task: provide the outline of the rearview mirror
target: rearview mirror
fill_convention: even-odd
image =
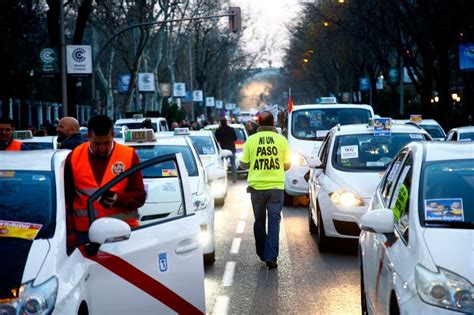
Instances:
[[[370,211],[363,215],[361,219],[360,229],[366,231],[383,234],[386,233],[394,233],[394,216],[392,211],[388,209],[378,209],[376,210]]]
[[[220,156],[221,158],[225,158],[229,157],[233,155],[232,151],[226,149],[222,149],[224,150],[221,150]]]
[[[89,232],[89,238],[92,243],[102,244],[116,242],[126,240],[130,238],[131,233],[131,229],[129,225],[124,221],[119,219],[107,217],[103,217],[98,219],[94,221],[90,227]]]
[[[315,156],[317,157],[308,157],[306,158],[309,166],[311,168],[322,168],[322,164],[323,165],[319,157]]]

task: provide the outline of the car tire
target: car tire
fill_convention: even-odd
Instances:
[[[361,304],[361,313],[362,315],[366,315],[368,314],[367,301],[365,290],[364,277],[363,269],[363,265],[361,251],[359,248],[360,266],[360,284]]]
[[[215,262],[215,251],[212,252],[207,254],[204,254],[204,264],[208,266],[213,265]]]
[[[223,206],[225,201],[225,198],[215,198],[214,201],[214,205],[217,206]]]
[[[317,232],[317,227],[314,222],[312,214],[312,204],[310,200],[308,207],[308,216],[309,230],[310,234],[316,234]]]
[[[317,229],[316,238],[319,252],[324,252],[328,251],[330,243],[330,239],[326,236],[325,232],[324,225],[319,208],[319,204],[317,202]]]
[[[290,195],[286,193],[286,190],[284,193],[284,206],[293,206],[293,196]]]

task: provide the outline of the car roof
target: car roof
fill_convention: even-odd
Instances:
[[[474,126],[464,126],[462,127],[457,127],[450,130],[451,131],[456,131],[460,133],[469,132],[474,132]]]
[[[28,142],[45,143],[53,143],[57,137],[58,136],[42,136],[40,137],[35,137],[27,139],[22,139],[18,141],[22,142]]]
[[[115,121],[115,124],[123,123],[136,122],[142,122],[146,119],[150,119],[152,122],[156,122],[160,120],[165,120],[165,118],[163,117],[145,117],[141,118],[125,118],[119,119]]]
[[[2,162],[0,168],[2,170],[28,170],[51,171],[55,164],[59,163],[65,159],[71,150],[35,150],[33,151],[22,151],[4,152],[0,152],[0,159]]]
[[[155,133],[156,136],[154,141],[138,142],[125,142],[123,138],[115,139],[113,139],[119,143],[129,146],[144,146],[148,145],[152,146],[157,145],[173,145],[188,146],[188,143],[186,141],[185,136],[183,136],[163,135],[163,133],[170,133],[168,132],[158,132],[160,133]]]
[[[423,125],[440,125],[436,120],[432,119],[423,119],[418,123],[416,124]],[[394,122],[394,124],[404,124],[411,121],[408,119],[395,119]]]
[[[424,160],[427,161],[454,160],[458,160],[469,159],[474,161],[474,149],[472,143],[466,142],[450,142],[428,141],[421,142],[412,142],[407,145],[416,151],[424,150],[425,154]]]
[[[355,124],[351,125],[334,126],[330,131],[336,135],[364,134],[371,134],[374,132],[373,127],[370,127],[366,124]],[[411,125],[400,124],[402,125],[392,125],[391,130],[392,133],[409,133],[428,134],[424,129]]]
[[[211,124],[204,127],[205,130],[210,129],[215,129],[219,128],[220,125],[218,124]],[[232,123],[227,125],[233,128],[241,128],[239,129],[245,128],[243,124],[238,124]]]
[[[308,104],[294,105],[293,109],[294,111],[302,109],[311,109],[330,108],[361,108],[369,110],[373,110],[372,106],[365,104],[341,104],[335,103],[337,104]]]

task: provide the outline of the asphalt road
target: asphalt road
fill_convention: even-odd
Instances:
[[[334,242],[336,249],[328,253],[320,254],[317,248],[315,237],[309,234],[307,208],[303,203],[292,207],[285,207],[283,211],[280,235],[280,253],[278,261],[278,269],[268,270],[256,255],[253,234],[253,223],[254,219],[249,194],[245,193],[246,180],[240,180],[235,184],[230,184],[229,190],[224,206],[216,208],[215,215],[216,251],[216,264],[205,267],[206,311],[210,314],[360,314],[360,278],[357,251],[357,242],[351,241]]]

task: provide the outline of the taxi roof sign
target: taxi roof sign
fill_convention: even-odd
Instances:
[[[155,137],[154,130],[152,129],[130,129],[125,131],[125,142],[144,142],[155,141]]]
[[[319,102],[319,104],[337,104],[337,100],[336,97],[320,97]]]
[[[411,116],[410,114],[410,119],[408,119],[412,122],[417,123],[421,123],[422,121],[422,115],[418,114],[412,114]]]
[[[175,128],[174,131],[174,135],[188,135],[190,134],[189,129],[190,128]]]
[[[375,136],[390,136],[391,134],[391,128],[393,124],[392,119],[388,117],[381,117],[377,118],[370,118],[369,123],[371,120],[374,133]],[[370,122],[369,124],[370,127]]]
[[[17,140],[26,139],[32,139],[33,137],[33,135],[31,130],[18,130],[13,132],[13,139],[19,139]]]

